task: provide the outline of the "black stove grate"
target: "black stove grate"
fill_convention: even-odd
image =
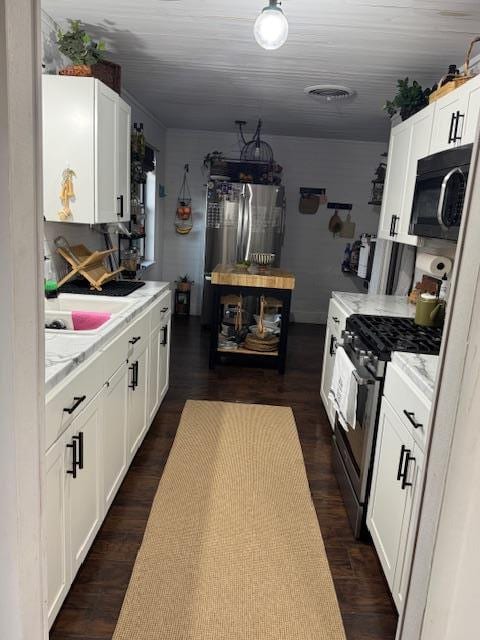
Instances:
[[[73,280],[64,284],[59,289],[59,293],[64,293],[88,295],[94,295],[117,297],[123,297],[144,286],[146,282],[140,281],[111,281],[104,284],[101,291],[97,291],[96,289],[91,289],[87,280],[83,279],[79,280]]]
[[[347,318],[347,328],[355,333],[376,356],[383,360],[389,360],[391,352],[398,351],[435,355],[439,354],[442,336],[442,329],[433,327],[422,327],[415,324],[414,320],[409,318],[362,315],[356,314]]]

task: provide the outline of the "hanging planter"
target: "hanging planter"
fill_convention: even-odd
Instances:
[[[180,190],[178,195],[175,216],[175,226],[177,233],[184,235],[188,234],[193,227],[192,212],[192,205],[191,194],[188,182],[189,165],[187,163],[184,167],[184,172]]]

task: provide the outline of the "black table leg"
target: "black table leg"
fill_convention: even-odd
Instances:
[[[291,292],[287,290],[276,295],[283,301],[282,314],[282,318],[278,356],[278,372],[283,375],[285,373],[288,335],[291,299]]]

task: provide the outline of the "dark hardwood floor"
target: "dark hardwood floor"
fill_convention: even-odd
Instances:
[[[198,318],[174,320],[170,390],[123,483],[85,562],[81,568],[51,631],[50,640],[111,640],[138,549],[141,543],[151,504],[173,441],[184,403],[188,399],[235,401],[291,406],[295,414],[312,494],[324,540],[348,640],[394,640],[397,618],[379,563],[372,546],[354,540],[333,472],[331,456],[331,431],[319,394],[324,332],[324,327],[312,325],[294,325],[290,331],[287,373],[282,377],[275,371],[220,365],[213,373],[208,370],[208,333],[201,331]]]

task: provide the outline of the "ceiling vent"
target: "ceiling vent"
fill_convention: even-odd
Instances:
[[[348,87],[340,85],[331,85],[324,84],[320,85],[316,85],[305,88],[304,92],[309,95],[316,98],[321,99],[326,102],[331,102],[345,101],[353,98],[356,94],[356,92]]]

